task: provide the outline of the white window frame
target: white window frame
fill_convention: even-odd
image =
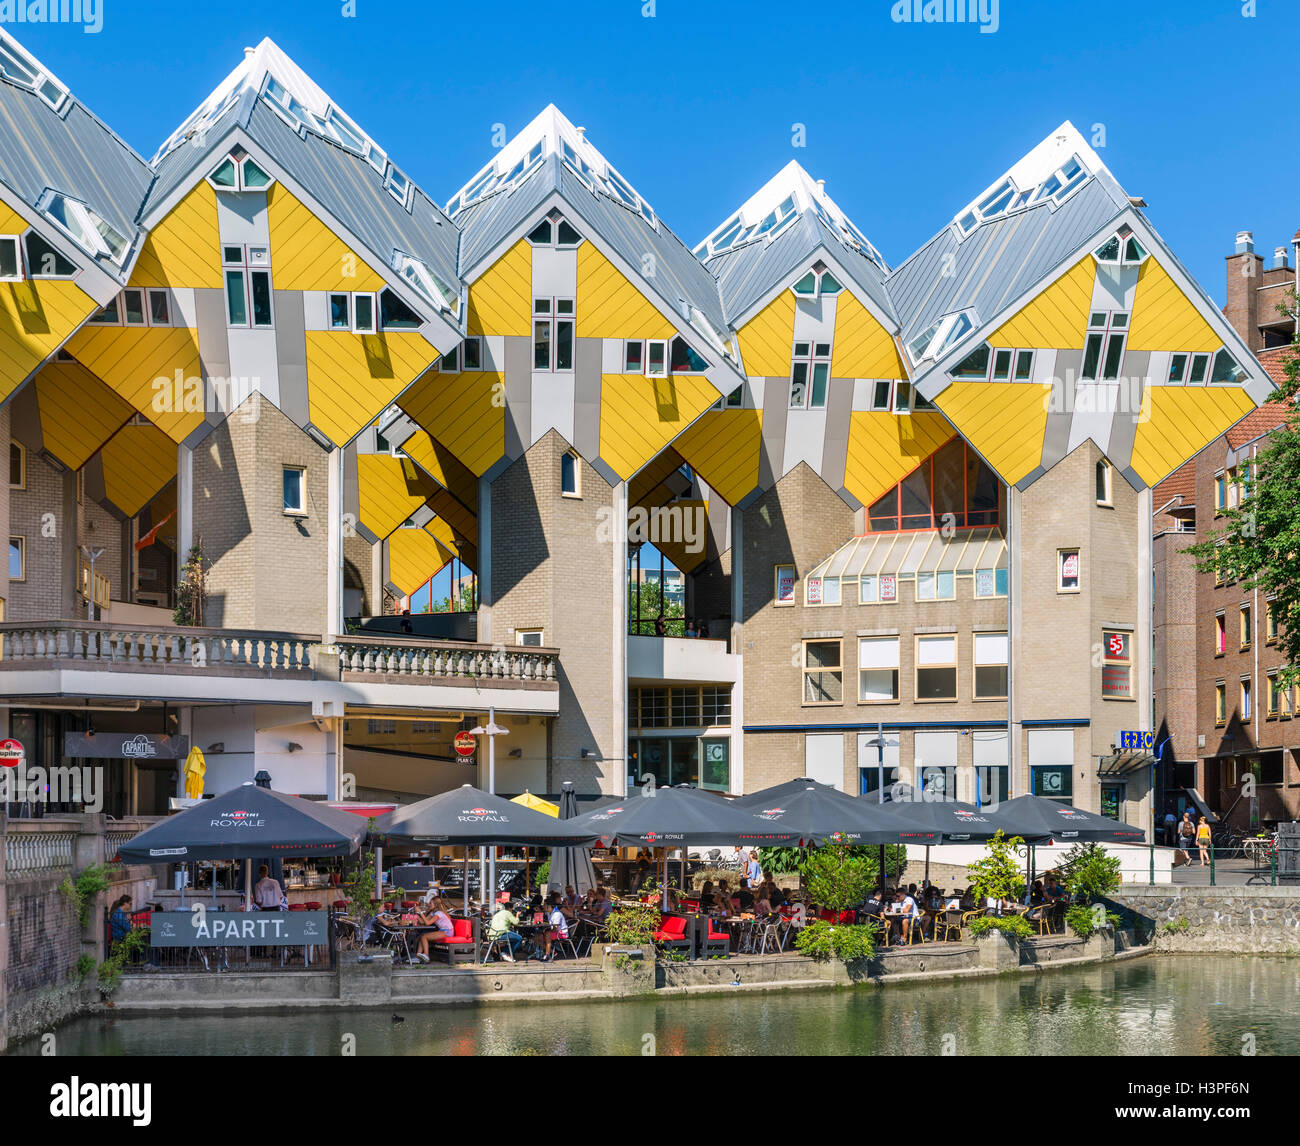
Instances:
[[[294,517],[307,516],[306,468],[300,465],[282,464],[282,505],[284,501],[284,475],[292,471],[299,475],[299,504],[296,508],[285,504],[283,506],[283,515]]]
[[[144,288],[138,287],[127,287],[119,293],[121,325],[130,328],[148,328],[148,295]],[[127,295],[139,295],[140,320],[136,323],[128,319]]]
[[[1104,476],[1104,485],[1103,496],[1096,498],[1096,505],[1104,507],[1113,508],[1113,467],[1106,459],[1099,459],[1097,463],[1096,476]]]
[[[481,336],[472,336],[466,338],[451,351],[441,357],[439,363],[439,371],[443,373],[459,373],[467,370],[478,371],[485,369],[483,365],[483,342]],[[472,367],[466,363],[466,349],[472,343],[475,347],[478,364]]]
[[[844,673],[843,638],[804,638],[801,643],[801,670],[800,677],[801,705],[805,707],[820,707],[843,706],[843,679]],[[838,673],[840,680],[841,699],[837,700],[807,700],[809,686],[807,682],[809,674]],[[840,652],[837,665],[829,668],[817,666],[810,667],[808,661],[808,647],[812,644],[835,644]]]
[[[774,580],[773,601],[774,607],[793,607],[797,602],[798,577],[795,565],[791,563],[779,563],[774,566]],[[790,570],[791,580],[791,597],[787,600],[782,600],[780,594],[781,570]]]
[[[898,704],[901,699],[901,638],[897,635],[859,637],[858,646],[859,682],[858,703],[867,705]],[[867,672],[881,673],[893,671],[893,697],[866,697],[865,680]],[[870,668],[864,668],[864,650],[869,645],[875,648],[883,648],[885,644],[893,642],[894,666],[874,665]]]
[[[793,342],[791,361],[790,390],[789,408],[793,410],[825,409],[828,397],[833,343],[799,339]],[[825,376],[821,403],[814,404],[814,390],[816,383],[816,372],[819,367],[824,368]],[[796,402],[796,374],[802,365],[805,373],[801,401]]]
[[[26,539],[25,535],[10,535],[9,540],[11,551],[14,543],[18,541],[21,576],[14,577],[10,571],[9,581],[25,582],[27,580],[26,573]]]
[[[576,300],[563,296],[534,296],[532,304],[533,371],[568,374],[573,373],[576,360]],[[570,327],[570,343],[573,362],[567,367],[558,366],[560,327],[566,324]],[[544,366],[537,363],[537,350],[538,328],[544,325],[548,325],[548,364]],[[559,309],[561,303],[568,303],[572,309],[562,314]],[[547,310],[539,309],[541,303],[546,303]]]
[[[1083,382],[1115,382],[1122,376],[1123,364],[1130,330],[1131,312],[1120,310],[1099,310],[1090,312],[1083,356],[1080,363],[1079,380]],[[1084,372],[1090,345],[1094,340],[1099,344],[1099,351],[1092,378]],[[1114,375],[1107,377],[1107,363],[1110,359],[1112,347],[1117,341],[1119,346],[1118,361]]]
[[[15,273],[11,275],[0,275],[0,282],[16,282],[23,281],[25,264],[22,237],[18,235],[0,234],[0,244],[12,244],[14,256]]]
[[[894,403],[894,382],[882,379],[873,381],[870,409],[874,412],[892,412]],[[881,404],[882,387],[884,391],[884,405]]]
[[[1006,691],[996,695],[984,695],[979,692],[978,683],[979,668],[1007,668],[1009,664],[1009,641],[1007,632],[987,633],[972,633],[972,660],[971,693],[973,701],[1007,700]],[[981,661],[981,638],[994,638],[1000,638],[1003,643],[1003,659],[999,661]]]
[[[350,305],[350,320],[352,332],[358,334],[378,334],[379,323],[378,312],[378,298],[377,293],[363,292],[353,293],[349,301]],[[370,322],[368,326],[361,325],[360,310],[357,304],[359,300],[368,300],[370,305]]]
[[[348,292],[328,292],[326,301],[328,329],[334,332],[349,331],[353,329],[353,316],[352,294]],[[333,305],[335,299],[343,299],[346,306],[346,314],[345,321],[340,324],[335,324],[333,316]]]
[[[575,450],[566,450],[561,454],[560,473],[560,491],[562,497],[574,499],[582,499],[581,459]],[[564,458],[572,459],[573,489],[568,491],[564,487]]]
[[[259,245],[222,243],[221,247],[223,286],[226,296],[228,329],[269,330],[275,329],[274,294],[269,248]],[[254,322],[253,290],[252,279],[255,274],[266,275],[268,305],[271,309],[270,323],[258,323]],[[234,322],[231,315],[228,276],[231,272],[239,274],[244,292],[245,321],[241,323]],[[229,260],[228,253],[235,250],[240,251],[240,261]],[[253,256],[265,252],[264,258]]]
[[[118,232],[114,227],[81,201],[60,192],[48,191],[42,196],[40,210],[52,223],[71,238],[77,245],[97,258],[103,258],[119,266],[123,265],[132,248],[132,241]],[[55,216],[51,209],[56,201],[61,201],[67,208],[67,214],[80,230],[80,234]],[[116,255],[99,229],[100,223],[123,242],[121,255]]]
[[[956,600],[956,574],[954,570],[917,571],[914,581],[914,599],[918,602]],[[951,592],[945,595],[940,595],[941,575],[945,575],[951,581]],[[922,578],[928,578],[933,591],[928,595],[923,595],[921,590]]]
[[[1240,718],[1243,723],[1253,718],[1253,678],[1248,675],[1243,675],[1239,678],[1240,684]]]
[[[959,687],[959,660],[958,637],[956,633],[938,634],[914,635],[914,702],[919,704],[924,703],[952,703],[958,699]],[[941,697],[922,697],[919,682],[919,675],[922,669],[948,669],[952,669],[952,694]],[[935,645],[942,640],[951,644],[953,658],[951,662],[922,662],[921,649],[923,645]]]
[[[544,630],[541,626],[531,628],[517,628],[515,632],[517,645],[523,647],[545,647]],[[537,641],[530,641],[525,638],[536,636]]]
[[[1056,590],[1058,594],[1079,594],[1082,590],[1082,553],[1080,547],[1063,547],[1057,549],[1056,567],[1057,577],[1057,583]],[[1078,563],[1078,569],[1074,586],[1065,585],[1065,564],[1068,555],[1073,555]]]
[[[175,325],[173,318],[174,307],[170,293],[166,288],[146,288],[146,318],[150,327],[169,328]],[[160,297],[166,310],[166,320],[156,319],[154,313],[154,301]]]
[[[670,340],[646,340],[645,345],[645,376],[651,378],[663,378],[668,376],[670,364]],[[661,347],[662,355],[662,370],[651,370],[651,352],[653,347]]]

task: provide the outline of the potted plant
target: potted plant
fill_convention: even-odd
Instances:
[[[1016,851],[1025,844],[1021,837],[1007,838],[1000,829],[985,845],[986,855],[968,866],[967,876],[978,900],[1017,900],[1024,886]],[[1032,935],[1032,927],[1022,914],[1007,916],[982,916],[973,920],[970,929],[979,946],[981,965],[1001,969],[1019,965],[1019,942]]]

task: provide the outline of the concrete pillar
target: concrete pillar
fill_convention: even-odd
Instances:
[[[628,688],[627,543],[628,490],[626,482],[620,482],[612,490],[612,542],[611,549],[613,598],[611,646],[613,652],[611,668],[613,673],[611,710],[613,746],[610,756],[610,766],[618,769],[618,775],[606,782],[606,791],[627,796],[627,755],[628,747],[627,724]]]
[[[8,918],[6,855],[7,847],[5,838],[7,833],[8,816],[0,810],[0,1055],[7,1049],[8,1033],[7,1010],[7,993],[10,941],[7,922]]]
[[[343,538],[344,522],[343,485],[344,450],[336,449],[328,454],[327,590],[326,615],[323,638],[326,645],[333,645],[335,638],[343,632]]]
[[[1022,509],[1022,494],[1012,486],[1006,487],[1007,505],[1008,585],[1007,590],[1008,654],[1008,690],[1007,713],[1008,737],[1008,799],[1030,793],[1027,770],[1022,777],[1023,757],[1020,726],[1017,720],[1016,690],[1018,677],[1015,670],[1016,657],[1021,631],[1021,612],[1019,603],[1020,583],[1020,548]]]
[[[740,656],[740,673],[731,693],[730,793],[744,794],[744,684],[743,665],[745,568],[743,542],[743,513],[735,508],[730,514],[731,522],[730,550],[731,554],[731,609],[732,617],[729,652]]]
[[[492,617],[492,607],[494,600],[492,585],[492,493],[491,482],[486,478],[480,478],[478,484],[477,554],[479,567],[476,572],[478,580],[478,627],[477,640],[488,644],[493,640]]]
[[[183,567],[194,543],[193,482],[193,450],[182,444],[177,446],[177,558],[179,566]]]

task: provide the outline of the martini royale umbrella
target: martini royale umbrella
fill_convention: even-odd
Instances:
[[[552,851],[549,884],[562,888],[572,886],[579,895],[595,886],[596,880],[589,852],[586,848],[568,847]],[[561,821],[572,821],[579,815],[577,799],[572,782],[564,782],[559,814]]]
[[[825,788],[832,791],[836,791],[833,786],[808,778],[799,778],[764,789],[737,797],[731,801],[732,807],[751,808],[758,804],[776,802],[783,800],[793,793],[799,792],[811,787]]]
[[[746,810],[760,820],[798,833],[800,843],[805,846],[838,843],[856,846],[907,843],[929,846],[940,841],[938,829],[923,825],[903,814],[897,803],[873,804],[824,785],[806,783],[800,788],[789,790],[779,800],[751,803]]]

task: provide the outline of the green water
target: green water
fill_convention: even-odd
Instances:
[[[1258,1055],[1300,1055],[1300,1027],[1291,1011],[1300,993],[1300,959],[1262,956],[1148,957],[1116,965],[969,981],[870,988],[563,1004],[425,1009],[397,1008],[406,1021],[394,1023],[391,1010],[243,1015],[83,1017],[57,1030],[59,1055],[335,1055],[351,1035],[357,1055],[569,1055],[640,1054],[648,1034],[658,1055],[954,1054],[963,1055],[1241,1055],[1243,1035],[1253,1034]],[[29,1041],[10,1053],[37,1053],[39,1044]]]

